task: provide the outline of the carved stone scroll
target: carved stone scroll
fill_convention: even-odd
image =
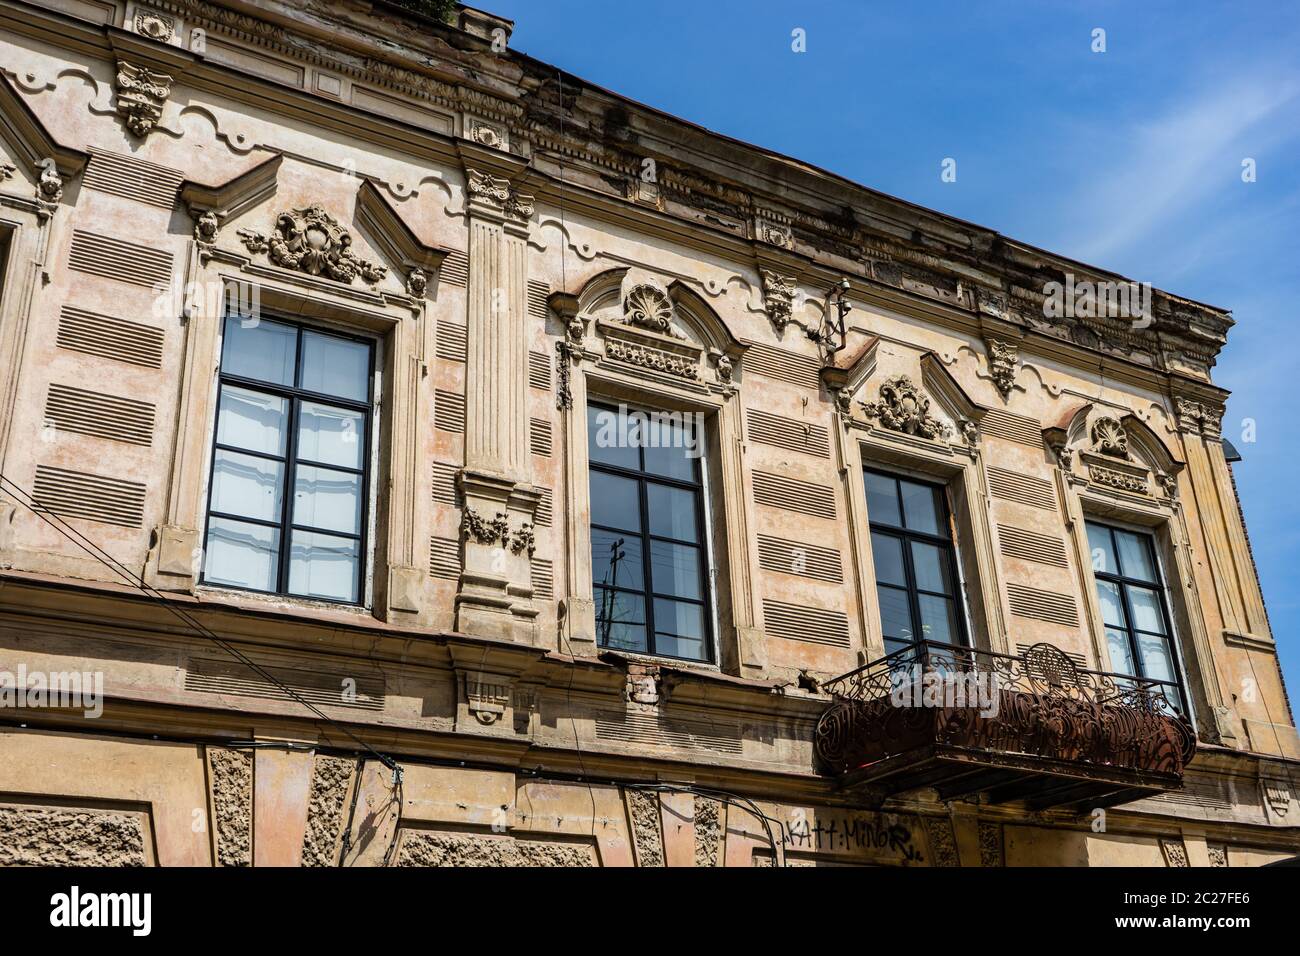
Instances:
[[[266,253],[270,261],[278,266],[316,276],[322,276],[344,283],[350,283],[358,276],[372,284],[382,280],[387,273],[386,267],[361,258],[352,251],[352,235],[318,204],[283,212],[277,217],[275,231],[269,236],[249,230],[240,230],[239,234],[246,248],[255,253]]]
[[[909,377],[901,375],[886,380],[881,386],[879,401],[872,403],[863,403],[864,410],[869,417],[878,419],[883,426],[889,429],[928,439],[944,437],[950,432],[949,426],[929,414],[930,401]]]
[[[1019,356],[1018,345],[991,338],[986,340],[988,351],[989,372],[996,387],[1004,399],[1008,399],[1014,388]]]
[[[763,268],[760,272],[762,282],[765,307],[770,321],[777,332],[781,333],[792,318],[794,297],[796,293],[796,281],[793,277],[783,276]]]
[[[145,138],[162,118],[163,107],[170,94],[173,77],[119,60],[115,85],[117,113],[122,116],[127,127],[136,137]]]

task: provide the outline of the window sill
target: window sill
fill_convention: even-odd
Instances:
[[[347,620],[359,618],[374,619],[373,608],[369,606],[343,603],[290,595],[272,594],[200,583],[195,587],[194,595],[202,603],[219,603],[251,610],[295,613],[312,612]]]
[[[607,661],[613,660],[636,664],[651,665],[712,674],[723,674],[721,667],[713,663],[663,656],[616,650],[611,648],[600,648],[598,655],[599,659]]]

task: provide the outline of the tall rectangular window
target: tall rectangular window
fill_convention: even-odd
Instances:
[[[219,379],[218,414],[210,484],[203,582],[252,590],[360,604],[367,521],[369,427],[373,398],[373,342],[282,322],[226,316]]]
[[[664,413],[642,413],[591,405],[588,409],[593,586],[599,644],[614,649],[699,661],[711,660],[711,617],[699,435],[687,415]]]
[[[959,597],[955,555],[945,497],[942,487],[869,469],[865,473],[868,514],[885,649],[888,654],[902,650],[921,640],[948,644],[965,644],[965,631]]]
[[[1152,535],[1087,521],[1086,525],[1094,576],[1113,672],[1155,681],[1173,706],[1185,714],[1166,590],[1161,578]]]

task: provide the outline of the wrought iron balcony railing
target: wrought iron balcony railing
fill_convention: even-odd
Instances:
[[[1077,804],[1079,808],[1109,805],[1181,787],[1182,771],[1195,752],[1195,731],[1170,701],[1163,682],[1079,668],[1069,657],[1051,644],[1036,644],[1019,656],[932,642],[919,642],[823,684],[835,699],[818,723],[815,749],[824,768],[851,786],[860,786],[884,795],[932,785],[944,799],[979,794],[982,801],[997,803],[1023,799],[1040,808]]]

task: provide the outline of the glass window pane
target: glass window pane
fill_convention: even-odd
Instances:
[[[1128,636],[1125,632],[1107,628],[1106,633],[1112,673],[1131,675],[1136,673]]]
[[[1152,562],[1150,544],[1150,539],[1133,533],[1116,529],[1115,535],[1118,546],[1121,570],[1124,576],[1150,582],[1157,581],[1155,568]]]
[[[907,529],[933,534],[941,534],[939,516],[941,512],[937,500],[937,489],[930,486],[899,480]]]
[[[646,508],[650,513],[650,534],[676,538],[680,541],[699,541],[699,533],[695,524],[695,493],[682,488],[671,488],[650,481],[646,486]]]
[[[1137,638],[1143,667],[1143,675],[1148,678],[1173,682],[1175,678],[1175,672],[1170,645],[1166,638],[1139,634]]]
[[[296,355],[296,331],[294,327],[262,319],[227,316],[224,327],[222,369],[224,373],[286,386],[293,386]]]
[[[887,637],[884,639],[885,655],[891,655],[909,648],[914,647],[910,642]],[[906,655],[895,664],[891,664],[891,669],[895,667],[901,668],[910,666],[912,659],[912,655]]]
[[[284,456],[287,431],[286,422],[288,407],[287,399],[261,393],[231,385],[223,385],[220,394],[217,442],[271,455]]]
[[[313,532],[293,531],[290,553],[289,591],[298,595],[351,602],[357,601],[357,574],[359,554],[359,541]]]
[[[615,621],[605,622],[598,619],[598,632],[601,636],[601,646],[609,648],[631,652],[648,653],[648,640],[644,624],[619,623]]]
[[[909,642],[913,640],[912,622],[909,599],[907,591],[882,585],[877,586],[881,614],[882,632],[884,637]]]
[[[206,582],[247,588],[264,591],[273,591],[277,589],[280,533],[277,529],[214,517],[210,518],[204,560],[203,577]]]
[[[590,474],[591,523],[640,533],[641,527],[638,484],[635,480],[593,470]]]
[[[1160,634],[1167,633],[1159,597],[1155,590],[1133,586],[1128,586],[1129,600],[1134,620],[1133,625],[1135,629]]]
[[[922,628],[922,632],[924,640],[956,644],[960,632],[956,621],[954,600],[921,593],[918,597]]]
[[[634,441],[635,435],[629,434],[627,418],[614,409],[588,405],[587,413],[588,423],[588,451],[590,460],[636,470],[640,470],[640,453]]]
[[[363,413],[333,407],[310,401],[302,401],[300,409],[297,456],[308,461],[360,470],[363,466],[365,445],[364,434],[365,425]]]
[[[654,650],[656,654],[698,660],[706,660],[704,610],[702,606],[656,598],[654,604],[655,633]]]
[[[1126,619],[1119,587],[1117,584],[1099,579],[1096,583],[1099,603],[1103,618],[1105,624],[1121,628],[1126,626]]]
[[[1180,690],[1172,686],[1164,686],[1159,689],[1163,694],[1169,706],[1175,711],[1180,714],[1186,715],[1187,713]]]
[[[307,390],[363,402],[369,399],[370,351],[368,344],[304,330],[302,347],[303,363],[301,387]]]
[[[871,536],[875,574],[878,582],[906,586],[906,579],[901,540],[893,536],[873,532]]]
[[[687,426],[687,419],[683,413],[650,414],[648,424],[643,427],[642,447],[644,448],[645,470],[649,473],[691,482],[697,481],[697,463],[702,450],[698,443],[694,429]]]
[[[1093,570],[1097,572],[1113,574],[1118,574],[1118,565],[1115,558],[1109,529],[1089,522],[1086,525]]]
[[[867,496],[868,518],[870,522],[898,527],[902,526],[901,514],[899,509],[896,479],[873,472],[865,472]]]
[[[603,584],[643,590],[644,586],[642,540],[639,536],[601,530],[594,527],[591,531],[593,584],[599,586]]]
[[[701,581],[700,552],[698,547],[651,540],[651,574],[654,593],[703,601]]]
[[[951,576],[949,556],[945,549],[921,542],[914,541],[910,543],[916,587],[922,590],[947,594],[951,594]]]
[[[699,542],[696,518],[697,492],[671,487],[651,482],[647,484],[647,502],[650,533],[689,542]]]
[[[211,510],[266,521],[279,522],[282,517],[283,473],[284,465],[279,462],[225,450],[217,449],[214,454],[213,480]]]
[[[296,471],[294,489],[293,522],[300,525],[352,534],[360,534],[362,509],[361,476],[307,465],[299,465]]]
[[[597,631],[601,645],[623,650],[645,652],[649,650],[645,628],[645,609],[643,596],[596,587],[594,594]]]

